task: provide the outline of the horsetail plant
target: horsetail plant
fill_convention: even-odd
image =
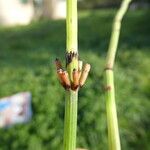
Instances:
[[[83,68],[82,66],[83,62],[78,60],[79,56],[78,51],[78,27],[77,6],[77,0],[67,0],[66,6],[67,10],[66,25],[66,35],[67,33],[66,40],[66,67],[67,71],[63,70],[61,62],[57,58],[55,62],[57,70],[58,77],[61,84],[64,88],[66,90],[65,111],[64,132],[64,142],[63,149],[66,150],[75,150],[76,148],[76,142],[77,122],[77,114],[78,98],[78,94],[79,88],[83,86],[87,78],[88,74],[90,70],[90,64],[85,64]]]
[[[118,124],[116,107],[115,100],[114,80],[114,75],[113,70],[115,58],[117,48],[119,39],[120,32],[121,26],[121,22],[129,6],[129,3],[132,1],[130,0],[123,0],[123,1],[120,8],[117,13],[114,20],[111,37],[107,55],[106,59],[105,70],[105,83],[106,101],[107,120],[108,131],[108,135],[109,149],[112,150],[121,150],[120,140],[119,133]]]

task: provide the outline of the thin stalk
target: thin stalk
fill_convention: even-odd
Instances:
[[[111,70],[107,70],[105,73],[106,90],[106,104],[107,118],[108,134],[109,150],[121,150],[120,141],[118,126],[117,114],[116,110],[115,97],[114,84],[114,80],[113,71]]]
[[[76,139],[77,121],[77,113],[78,95],[78,90],[74,91],[70,89],[67,91],[66,89],[66,94],[65,111],[65,115],[64,134],[64,144],[63,149],[66,150],[75,150],[76,148]],[[67,36],[66,41],[66,58],[69,54],[70,55],[73,53],[77,55],[78,55],[78,51],[77,32],[77,0],[67,0],[66,7],[67,5],[67,9],[66,28],[66,32]],[[77,57],[73,57],[71,61],[68,63],[67,61],[67,69],[71,83],[73,80],[72,74],[74,69],[78,70],[78,59]]]
[[[115,101],[115,97],[114,80],[114,75],[113,70],[116,53],[118,45],[119,38],[121,26],[121,22],[129,6],[129,3],[132,1],[130,0],[123,0],[123,1],[120,8],[117,13],[114,20],[111,37],[107,55],[106,59],[105,70],[105,81],[106,99],[106,105],[107,117],[108,135],[109,149],[112,150],[121,150],[120,138],[119,134],[118,123],[116,107]]]
[[[107,55],[106,62],[106,67],[113,68],[115,58],[116,52],[118,45],[120,32],[121,24],[123,18],[128,8],[130,3],[133,0],[123,0],[121,6],[116,15],[113,23],[112,32],[110,41]]]

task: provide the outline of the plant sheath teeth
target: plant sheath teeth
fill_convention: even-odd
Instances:
[[[78,88],[79,84],[79,75],[77,70],[75,68],[73,71],[73,79],[72,90],[76,90]]]
[[[83,61],[79,60],[78,63],[78,70],[81,71],[83,66]]]
[[[57,57],[55,61],[55,62],[57,70],[62,69],[62,65],[59,59]]]
[[[82,71],[80,70],[78,70],[78,74],[79,80],[81,77]]]
[[[78,59],[78,53],[73,51],[70,51],[66,53],[66,66],[68,66],[73,60],[74,59]]]
[[[65,89],[69,89],[71,85],[70,82],[69,77],[67,71],[62,71],[64,70],[61,69],[57,70],[57,72],[60,82]]]
[[[78,63],[78,73],[79,79],[80,79],[82,71],[83,63],[83,61],[79,60]]]
[[[60,82],[63,87],[65,87],[65,84],[63,80],[62,79],[62,74],[63,70],[62,69],[58,69],[57,72],[58,77]]]
[[[88,76],[91,66],[90,64],[85,64],[85,65],[82,72],[79,82],[80,87],[82,87],[84,84]]]
[[[71,85],[69,78],[69,76],[67,72],[68,71],[63,71],[62,74],[62,80],[64,81],[66,89],[69,89]]]

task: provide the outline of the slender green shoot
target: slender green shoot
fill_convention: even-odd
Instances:
[[[64,137],[64,150],[75,150],[76,148],[76,141],[77,123],[77,113],[78,95],[78,90],[74,91],[70,89],[71,90],[66,91],[66,97],[65,108],[65,112]],[[78,36],[77,29],[77,0],[67,0],[67,16],[66,21],[67,43],[66,54],[68,55],[71,53],[77,54],[78,56],[78,49],[77,34]],[[74,69],[78,70],[78,58],[74,56],[70,63],[67,62],[67,70],[69,74],[69,79],[70,77],[71,82],[73,82],[73,79],[72,74]]]
[[[109,149],[112,150],[121,150],[121,147],[119,133],[118,124],[116,107],[115,100],[114,80],[114,76],[113,71],[114,64],[116,53],[116,52],[118,45],[119,38],[121,26],[121,22],[128,8],[129,4],[132,1],[130,0],[123,0],[123,1],[120,8],[117,13],[114,20],[111,37],[108,51],[106,59],[105,70],[105,82],[106,100],[106,105],[107,117],[108,135]]]

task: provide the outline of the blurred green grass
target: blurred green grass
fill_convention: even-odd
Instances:
[[[31,91],[32,95],[33,118],[32,121],[25,125],[17,125],[8,129],[0,129],[0,150],[57,150],[62,149],[63,135],[64,100],[64,91],[58,83],[55,71],[54,61],[56,57],[62,58],[64,64],[65,38],[65,20],[53,21],[44,20],[39,22],[33,22],[30,26],[7,28],[0,28],[0,97],[7,96],[22,91]],[[115,69],[116,96],[120,131],[122,144],[122,149],[133,150],[149,150],[150,128],[149,126],[150,110],[150,71],[149,67],[150,63],[150,11],[137,10],[128,12],[123,22],[122,27]],[[79,46],[80,56],[85,62],[87,61],[93,66],[88,81],[84,88],[80,90],[79,97],[78,138],[78,147],[83,147],[92,150],[104,150],[108,149],[107,144],[107,132],[105,108],[105,102],[103,88],[103,81],[102,77],[104,61],[108,46],[111,30],[112,21],[116,10],[102,10],[100,11],[88,11],[80,12],[79,17]]]

